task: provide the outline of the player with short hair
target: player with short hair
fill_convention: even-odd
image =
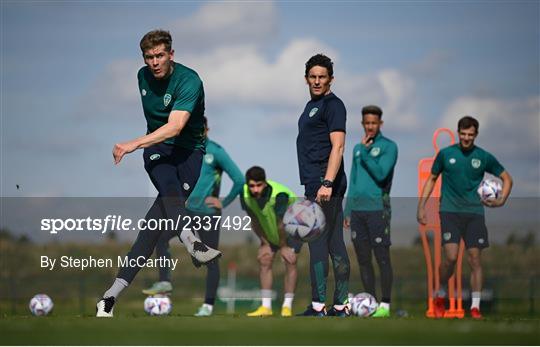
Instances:
[[[445,258],[440,267],[440,287],[435,296],[434,305],[436,317],[443,317],[445,312],[446,284],[454,272],[459,250],[459,243],[463,238],[467,250],[468,262],[471,268],[471,292],[472,301],[470,314],[472,318],[481,319],[480,304],[482,285],[481,251],[488,246],[488,232],[485,224],[483,204],[489,207],[498,207],[504,205],[510,194],[513,183],[511,176],[492,154],[475,145],[475,141],[479,131],[479,122],[471,116],[465,116],[459,120],[458,127],[459,143],[445,148],[438,153],[432,166],[431,173],[424,186],[418,203],[417,216],[418,223],[427,224],[425,205],[435,185],[437,179],[442,173],[442,180],[440,204],[440,217],[443,247]],[[477,188],[483,179],[486,172],[498,177],[503,181],[501,196],[497,199],[481,200],[476,193]]]
[[[351,236],[360,269],[361,278],[365,291],[372,295],[376,298],[375,281],[375,275],[372,263],[372,254],[374,254],[380,271],[382,297],[377,310],[371,317],[389,317],[393,274],[389,248],[391,244],[390,235],[390,221],[391,217],[390,194],[395,167],[398,155],[398,148],[396,143],[384,136],[380,130],[383,124],[382,116],[383,112],[379,106],[369,105],[362,108],[362,123],[365,133],[361,142],[354,147],[349,190],[345,211],[345,217],[344,226],[351,229]]]
[[[310,256],[310,272],[312,292],[312,302],[302,315],[319,317],[328,315],[344,317],[350,315],[350,309],[348,301],[348,284],[350,272],[350,264],[343,237],[343,213],[342,202],[347,186],[347,181],[343,163],[343,154],[345,143],[346,121],[346,109],[344,103],[330,90],[333,79],[333,64],[330,58],[322,54],[317,54],[307,61],[305,67],[305,81],[308,86],[311,98],[306,105],[298,121],[297,152],[301,185],[305,186],[305,195],[307,199],[320,203],[326,219],[326,228],[320,238],[309,242]],[[329,255],[332,260],[335,282],[335,288],[332,308],[327,312],[325,307],[327,279],[329,270]]]
[[[116,144],[113,149],[114,164],[119,164],[125,155],[144,147],[143,157],[146,171],[159,194],[146,216],[147,220],[165,218],[177,220],[179,215],[186,215],[185,203],[197,181],[200,173],[205,141],[203,119],[205,109],[203,84],[197,73],[193,70],[174,61],[174,52],[170,33],[163,30],[154,30],[146,34],[139,43],[146,66],[140,69],[138,73],[139,92],[141,96],[144,114],[147,122],[147,134],[130,141]],[[97,317],[112,317],[116,298],[129,284],[141,268],[137,266],[120,268],[117,277],[112,285],[98,302],[96,307]],[[191,232],[183,229],[181,224],[177,232],[188,251],[198,263],[207,264],[221,256],[221,252],[206,246]],[[130,260],[150,257],[162,231],[140,230],[136,240],[127,256]]]
[[[267,179],[263,168],[255,166],[247,171],[245,177],[246,182],[241,197],[242,207],[250,217],[253,230],[259,238],[261,243],[258,252],[257,259],[259,263],[262,305],[246,315],[250,317],[272,316],[272,265],[277,251],[285,263],[286,271],[284,282],[284,299],[281,311],[281,317],[292,317],[292,304],[297,281],[296,254],[300,252],[302,243],[289,237],[285,232],[282,220],[287,208],[296,200],[295,195],[290,189],[281,184]]]
[[[203,158],[202,166],[199,179],[187,201],[186,207],[191,215],[203,218],[204,226],[197,230],[199,236],[204,244],[215,249],[219,247],[220,224],[215,217],[221,216],[221,211],[229,205],[242,191],[244,180],[243,174],[222,146],[208,138],[209,127],[207,118],[203,116],[205,131],[206,143],[205,147],[206,153]],[[207,265],[205,301],[194,315],[199,317],[212,315],[220,277],[219,263],[217,261]],[[169,267],[164,266],[159,268],[159,281],[154,283],[150,288],[144,289],[143,293],[147,295],[166,294],[172,291]],[[158,241],[156,248],[156,257],[163,257],[170,259],[169,240],[177,235],[174,231],[164,231]],[[228,195],[221,200],[219,198],[222,176],[225,171],[234,183]],[[210,223],[204,222],[204,216],[210,217]],[[210,227],[209,231],[205,228],[208,223]]]

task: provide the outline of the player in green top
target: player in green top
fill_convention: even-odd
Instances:
[[[362,124],[364,128],[365,134],[361,142],[354,147],[349,190],[345,211],[344,227],[351,229],[351,236],[360,269],[360,274],[365,291],[376,297],[375,282],[375,275],[372,264],[372,253],[374,254],[380,270],[382,297],[378,308],[372,317],[389,317],[393,274],[389,248],[391,244],[390,237],[390,226],[391,212],[389,196],[398,155],[398,149],[396,143],[381,134],[380,128],[383,124],[382,118],[383,110],[377,106],[371,105],[362,108]]]
[[[281,317],[292,317],[292,303],[297,280],[296,255],[300,251],[302,243],[287,236],[282,221],[283,217],[289,205],[295,201],[295,194],[288,188],[276,182],[266,179],[265,170],[255,165],[246,172],[246,181],[241,198],[242,207],[251,218],[251,226],[261,241],[257,258],[260,268],[260,277],[262,304],[256,311],[246,314],[251,317],[271,316],[273,314],[271,301],[272,287],[272,263],[278,250],[286,266],[286,273],[284,283],[284,300],[281,311]]]
[[[138,75],[140,95],[147,124],[147,134],[133,140],[116,144],[113,149],[114,164],[119,164],[125,155],[139,149],[144,148],[143,157],[146,171],[159,194],[146,216],[146,220],[166,218],[170,220],[185,220],[178,217],[186,214],[185,203],[199,177],[204,150],[204,129],[203,125],[204,105],[204,91],[202,82],[196,72],[180,64],[174,62],[174,53],[171,35],[167,31],[155,30],[146,34],[139,43],[146,66],[140,69]],[[138,266],[128,266],[120,268],[114,283],[103,295],[96,308],[98,317],[112,317],[114,304],[119,293],[128,286],[140,269],[141,260],[150,257],[163,230],[141,229],[136,240],[127,256],[129,264],[136,263]],[[221,256],[221,252],[206,246],[190,231],[183,229],[183,225],[178,225],[176,232],[193,258],[201,264],[208,264]]]
[[[204,117],[205,134],[206,138],[206,152],[204,156],[199,179],[187,201],[186,207],[191,214],[202,219],[201,227],[196,230],[202,240],[207,246],[217,249],[219,244],[220,228],[220,219],[215,217],[221,216],[221,211],[229,205],[242,191],[244,180],[243,174],[225,150],[218,144],[207,137],[209,129],[206,117]],[[220,271],[218,262],[207,265],[206,287],[204,304],[199,308],[195,316],[212,316],[220,275]],[[159,267],[159,281],[155,283],[149,288],[142,291],[147,295],[166,294],[172,292],[172,287],[169,266]],[[170,239],[177,235],[174,231],[164,231],[161,236],[156,246],[156,258],[165,257],[170,259],[169,244]],[[221,200],[219,198],[222,176],[224,172],[228,174],[234,184],[226,197]],[[193,229],[197,228],[193,222]],[[203,218],[206,216],[211,218]]]
[[[443,247],[445,258],[440,267],[440,289],[435,296],[435,316],[443,317],[445,310],[446,284],[454,272],[458,254],[460,239],[464,240],[471,272],[471,318],[481,319],[480,304],[482,281],[481,250],[489,246],[487,229],[485,223],[483,205],[490,207],[498,207],[504,205],[510,194],[513,182],[510,175],[497,160],[493,155],[474,144],[480,125],[474,117],[466,116],[459,120],[458,125],[459,144],[453,145],[443,149],[437,155],[433,164],[430,176],[424,186],[418,203],[417,218],[419,223],[426,224],[425,205],[433,189],[438,176],[442,173],[442,180],[440,206],[440,217]],[[476,191],[486,172],[500,178],[503,182],[502,191],[499,198],[490,200],[480,200]]]

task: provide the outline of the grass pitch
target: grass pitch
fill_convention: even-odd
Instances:
[[[331,317],[321,318],[303,317],[281,318],[248,318],[240,315],[230,316],[221,315],[204,318],[175,315],[164,317],[151,317],[139,315],[119,315],[112,319],[98,319],[94,317],[57,316],[43,317],[20,316],[0,318],[1,343],[9,345],[536,345],[540,344],[540,319],[489,318],[482,321],[462,320],[432,320],[421,317],[393,318],[387,319],[337,318]]]

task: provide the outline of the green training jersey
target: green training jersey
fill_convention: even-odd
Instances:
[[[219,211],[212,207],[208,207],[205,202],[206,198],[211,196],[215,197],[219,197],[222,176],[223,172],[227,173],[233,182],[233,185],[228,195],[223,199],[222,204],[223,208],[227,207],[242,191],[244,183],[244,177],[240,170],[227,153],[224,148],[215,142],[207,139],[206,144],[206,153],[203,159],[200,175],[196,185],[186,204],[187,209],[198,214],[211,215],[218,213]]]
[[[274,245],[279,246],[279,236],[278,223],[276,209],[276,202],[278,195],[286,194],[288,197],[288,205],[290,205],[296,201],[295,194],[290,189],[283,185],[267,179],[267,183],[271,189],[270,197],[263,207],[259,206],[258,200],[252,197],[247,184],[244,184],[242,200],[248,210],[257,220],[268,241]]]
[[[204,91],[202,82],[198,75],[195,71],[184,66],[178,63],[174,63],[174,69],[172,75],[163,80],[156,80],[147,66],[141,68],[138,73],[138,82],[144,113],[147,123],[147,133],[153,132],[168,122],[169,116],[172,110],[186,111],[191,114],[186,124],[179,135],[163,142],[188,149],[203,149],[205,140],[203,119],[205,107],[204,102]]]
[[[479,147],[475,146],[471,149],[466,151],[462,150],[459,143],[445,148],[438,153],[432,166],[431,173],[435,175],[442,174],[442,180],[440,204],[440,211],[447,212],[462,212],[469,213],[484,214],[484,209],[479,196],[476,191],[482,180],[486,172],[499,177],[505,170],[493,155]]]
[[[349,188],[345,210],[345,217],[349,217],[352,211],[378,211],[390,207],[389,203],[390,199],[389,196],[392,184],[394,169],[397,161],[398,153],[398,148],[396,143],[385,137],[379,132],[369,147],[358,143],[353,150],[353,157],[351,171],[349,178]]]

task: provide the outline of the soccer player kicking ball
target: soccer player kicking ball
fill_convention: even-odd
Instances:
[[[384,136],[380,130],[383,123],[382,118],[383,111],[377,106],[372,105],[362,108],[362,124],[364,128],[365,134],[361,142],[354,147],[349,190],[345,212],[344,226],[351,229],[351,236],[360,269],[360,274],[365,291],[376,297],[375,282],[375,275],[372,264],[372,253],[374,254],[380,271],[382,296],[380,304],[372,317],[389,317],[393,274],[389,248],[391,244],[390,237],[390,221],[391,217],[390,194],[395,167],[398,155],[398,149],[396,143]]]
[[[143,156],[146,170],[159,195],[146,216],[147,220],[164,218],[177,220],[179,215],[186,215],[185,202],[199,178],[204,150],[205,139],[203,122],[204,110],[204,92],[202,82],[196,72],[180,64],[173,61],[174,53],[171,36],[167,31],[157,30],[148,33],[141,39],[140,46],[146,66],[140,69],[138,73],[139,90],[147,123],[147,134],[131,141],[116,144],[113,149],[114,164],[119,164],[124,156],[140,148],[144,148]],[[121,267],[111,287],[103,294],[103,298],[97,303],[96,317],[112,317],[116,299],[122,290],[126,288],[140,270],[139,266],[131,267]],[[176,232],[195,261],[201,264],[208,264],[221,256],[221,252],[208,247],[181,225]],[[145,229],[140,231],[136,240],[127,256],[130,260],[150,257],[163,230],[156,231]]]
[[[284,299],[281,311],[281,317],[292,317],[292,304],[297,281],[296,254],[300,251],[302,243],[287,236],[282,221],[283,217],[287,209],[295,200],[295,195],[290,189],[276,182],[266,179],[265,171],[260,167],[254,166],[247,171],[245,177],[246,181],[241,198],[242,208],[250,215],[252,228],[261,241],[257,258],[260,268],[260,278],[262,305],[254,311],[246,315],[250,317],[257,317],[272,316],[272,265],[277,251],[285,263],[286,269],[284,284]]]
[[[434,299],[435,316],[439,318],[443,317],[445,312],[446,291],[445,286],[454,272],[458,255],[460,239],[463,239],[467,250],[468,262],[471,268],[471,280],[472,301],[470,314],[473,319],[481,319],[480,304],[482,285],[482,276],[481,255],[482,249],[488,247],[488,234],[485,222],[483,205],[490,207],[498,207],[504,205],[510,194],[512,186],[512,178],[493,155],[479,147],[475,146],[474,142],[479,130],[479,122],[471,116],[465,116],[459,120],[458,127],[459,143],[445,148],[438,153],[433,164],[430,176],[424,185],[418,205],[417,216],[418,223],[427,224],[425,209],[425,205],[433,189],[438,176],[442,173],[442,180],[440,210],[442,241],[445,257],[440,266],[440,288]],[[476,191],[484,176],[485,171],[500,178],[503,183],[501,195],[498,199],[480,200]]]
[[[191,214],[202,218],[209,217],[211,221],[209,229],[206,224],[197,230],[202,242],[208,246],[217,249],[219,244],[220,230],[220,223],[215,220],[221,215],[221,211],[229,205],[241,193],[244,183],[243,174],[222,146],[211,140],[207,137],[209,130],[207,120],[204,116],[204,121],[206,141],[206,153],[203,160],[200,177],[186,204],[186,208]],[[218,261],[207,265],[205,301],[195,314],[198,318],[212,315],[220,277],[220,270]],[[159,267],[159,281],[154,283],[150,288],[144,289],[143,293],[147,295],[166,294],[172,291],[169,267]],[[164,257],[170,259],[169,240],[177,234],[164,231],[161,236],[156,246],[156,258]],[[223,200],[219,199],[222,176],[225,171],[234,183],[229,193]]]

